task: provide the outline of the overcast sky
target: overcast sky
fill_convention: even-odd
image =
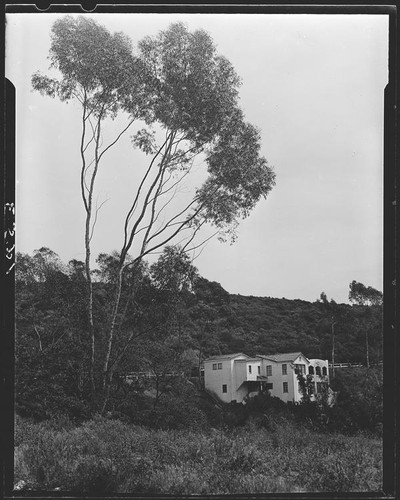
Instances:
[[[111,31],[123,31],[136,43],[146,35],[154,35],[177,19],[185,21],[189,29],[203,28],[211,34],[219,52],[230,60],[243,82],[240,91],[241,105],[247,119],[261,130],[262,152],[276,172],[276,186],[240,226],[238,240],[232,245],[211,241],[195,261],[201,275],[210,280],[219,282],[229,293],[316,300],[322,291],[338,302],[347,302],[349,283],[354,279],[382,291],[383,188],[383,95],[388,73],[388,15],[323,15],[201,14],[187,15],[165,14],[90,15]],[[17,251],[28,253],[43,246],[51,248],[66,262],[72,258],[84,260],[84,213],[79,190],[80,160],[79,156],[80,114],[78,105],[62,103],[31,91],[30,80],[34,71],[47,72],[51,27],[58,14],[12,14],[7,16],[6,51],[6,75],[17,88]],[[128,140],[105,160],[98,177],[97,200],[107,200],[100,213],[93,244],[93,254],[120,249],[123,217],[131,199],[133,178],[128,160],[133,153]]]

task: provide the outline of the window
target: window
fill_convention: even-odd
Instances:
[[[250,365],[248,367],[250,375],[252,372],[252,366]]]
[[[318,365],[315,370],[316,371],[316,375],[319,376],[321,376],[321,369]]]
[[[258,371],[258,375],[260,375],[261,374],[261,370],[260,366],[257,367]]]
[[[217,364],[215,363],[213,363],[212,368],[213,370],[217,370]]]
[[[283,382],[283,393],[288,393],[288,382]],[[287,365],[282,365],[285,366]]]
[[[224,384],[222,386],[222,391],[223,393],[227,393],[227,386],[228,385]]]
[[[222,363],[218,363],[218,370],[221,370],[222,368]]]
[[[328,368],[324,367],[323,366],[322,371],[323,376],[327,376],[327,369]]]
[[[306,373],[306,369],[304,364],[296,364],[295,367],[295,373],[298,374],[304,374]]]
[[[314,368],[311,364],[309,367],[309,373],[310,375],[314,375]]]
[[[282,373],[283,375],[287,375],[287,364],[282,364]]]
[[[272,365],[267,365],[266,368],[266,375],[268,376],[272,376]]]

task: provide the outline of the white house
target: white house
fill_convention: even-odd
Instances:
[[[243,353],[213,356],[204,361],[204,385],[206,390],[219,398],[222,402],[241,402],[246,398],[268,389],[271,395],[279,398],[285,402],[301,402],[302,396],[297,375],[299,374],[312,376],[311,380],[314,384],[313,391],[315,395],[322,390],[323,385],[329,384],[328,360],[310,359],[306,358],[301,352],[270,355],[258,355],[252,358]]]

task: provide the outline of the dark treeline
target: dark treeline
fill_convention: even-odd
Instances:
[[[208,421],[219,422],[222,417],[197,387],[200,362],[209,355],[242,351],[248,354],[302,351],[306,356],[331,360],[333,341],[336,362],[351,362],[366,365],[351,374],[341,370],[332,381],[332,389],[340,391],[342,405],[334,412],[341,414],[339,428],[350,430],[362,427],[375,431],[381,419],[381,373],[376,367],[382,356],[381,305],[346,305],[327,300],[325,294],[313,303],[297,300],[230,295],[221,285],[201,277],[186,255],[177,248],[168,246],[153,265],[144,263],[132,267],[131,272],[126,274],[122,290],[123,314],[118,315],[118,333],[111,354],[112,383],[106,406],[101,413],[122,416],[136,423],[165,428]],[[65,415],[77,421],[89,419],[102,409],[93,406],[90,389],[89,357],[91,353],[84,297],[85,293],[84,263],[74,260],[65,265],[50,249],[42,248],[31,255],[18,254],[16,276],[16,410],[20,415],[41,420]],[[98,267],[93,274],[98,356],[95,360],[96,384],[101,380],[103,355],[107,347],[101,336],[107,331],[111,297],[115,290],[118,254],[101,254],[97,260]],[[152,375],[151,380],[135,379],[128,385],[125,375],[131,372],[146,372]],[[249,416],[241,410],[232,416],[228,411],[228,421],[243,423]]]
[[[201,279],[198,285],[195,304],[190,312],[194,328],[198,330],[202,326],[209,335],[204,335],[204,340],[208,338],[207,353],[230,352],[243,351],[250,355],[258,353],[273,353],[300,351],[310,358],[332,359],[332,322],[334,327],[335,363],[356,363],[367,364],[366,330],[369,334],[368,341],[369,363],[376,364],[382,359],[382,306],[369,306],[338,304],[333,301],[325,302],[318,300],[312,303],[306,301],[252,296],[230,295],[217,283]],[[200,317],[203,311],[209,316]]]

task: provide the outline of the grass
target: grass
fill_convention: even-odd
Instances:
[[[213,429],[205,431],[174,430],[166,431],[149,429],[99,417],[76,427],[68,422],[44,422],[35,424],[17,417],[15,441],[15,482],[31,490],[59,490],[69,492],[98,493],[135,493],[184,495],[193,494],[244,494],[274,492],[347,492],[380,491],[382,479],[382,445],[381,440],[361,435],[349,437],[344,435],[316,433],[288,422],[279,424],[272,430],[257,428],[252,424],[229,432]]]

